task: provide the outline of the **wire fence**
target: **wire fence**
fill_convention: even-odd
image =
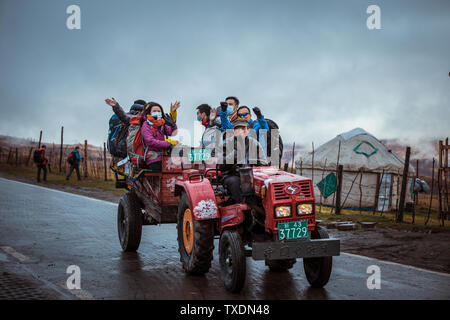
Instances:
[[[342,187],[340,197],[343,201],[338,205],[344,209],[371,211],[382,216],[385,211],[397,213],[399,210],[403,173],[399,171],[384,171],[378,172],[368,171],[362,168],[358,170],[342,171]],[[434,157],[433,160],[410,160],[410,163],[416,163],[416,174],[409,172],[407,176],[406,204],[405,209],[411,214],[410,218],[414,224],[416,215],[425,216],[424,222],[425,226],[430,220],[437,219],[443,227],[444,221],[450,219],[447,187],[443,185],[450,179],[448,169],[443,170],[434,166],[435,162]],[[337,207],[336,200],[337,186],[331,195],[325,198],[318,186],[328,175],[333,174],[337,181],[338,174],[339,154],[337,163],[331,163],[327,159],[323,160],[322,165],[314,161],[314,146],[311,157],[312,163],[305,167],[301,159],[291,168],[285,167],[289,171],[312,179],[316,194],[316,201],[322,211],[322,206],[332,207],[331,212]],[[420,193],[414,189],[416,178],[425,181],[432,192]],[[419,175],[419,168],[421,161],[423,166],[420,170],[425,174]],[[441,174],[440,182],[436,177]],[[447,162],[449,157],[446,155]],[[432,162],[433,166],[429,167]]]
[[[103,147],[99,147],[88,145],[87,152],[87,157],[83,147],[81,147],[79,153],[83,158],[80,165],[80,173],[82,177],[89,177],[89,178],[109,180],[115,178],[109,167],[111,156],[106,151],[106,172],[105,169],[105,162],[104,158],[105,154]],[[0,164],[4,164],[16,167],[31,167],[36,166],[33,160],[34,151],[38,149],[38,144],[31,140],[27,143],[22,143],[18,145],[14,145],[8,146],[4,144],[0,147]],[[57,174],[66,175],[70,168],[67,158],[77,145],[82,146],[82,144],[66,145],[62,145],[62,154],[61,151],[61,144],[45,143],[46,147],[45,157],[48,159],[48,168],[50,173]]]

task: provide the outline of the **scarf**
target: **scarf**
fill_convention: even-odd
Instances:
[[[201,124],[207,129],[209,126],[209,124],[207,120],[205,119],[201,121],[203,122]]]
[[[147,115],[147,121],[148,121],[155,126],[150,127],[152,128],[152,132],[155,137],[156,133],[156,127],[160,127],[164,126],[165,122],[164,118],[159,118],[161,119],[155,120],[151,115]]]

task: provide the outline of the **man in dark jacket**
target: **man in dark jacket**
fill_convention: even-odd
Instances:
[[[38,169],[37,172],[37,182],[41,182],[40,178],[41,172],[42,169],[43,171],[43,181],[47,181],[47,168],[48,160],[45,156],[46,145],[42,145],[42,147],[37,150],[40,152],[39,160],[35,162],[37,163],[36,164]]]
[[[240,176],[237,168],[241,166],[264,165],[268,164],[263,148],[256,138],[250,135],[249,124],[247,120],[243,119],[238,119],[234,124],[234,128],[233,129],[234,135],[226,139],[221,147],[223,148],[223,163],[218,166],[221,171],[223,176],[223,184],[227,189],[231,195],[231,198],[234,203],[242,203],[242,198],[240,186]]]
[[[81,178],[79,168],[80,163],[82,158],[79,153],[79,146],[76,146],[74,150],[71,153],[69,160],[70,167],[69,172],[66,178],[68,181],[74,169],[75,170],[76,170],[78,181],[81,181]]]

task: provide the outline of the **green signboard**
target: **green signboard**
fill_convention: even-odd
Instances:
[[[337,181],[336,175],[334,173],[330,173],[321,181],[317,184],[317,186],[324,197],[325,198],[326,198],[335,192]]]

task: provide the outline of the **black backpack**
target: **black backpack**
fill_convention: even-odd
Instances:
[[[128,124],[123,123],[115,113],[109,120],[109,127],[107,144],[107,148],[111,155],[122,158],[125,158],[127,155],[127,144],[126,140],[128,129]],[[130,111],[127,115],[131,116],[139,114],[142,110],[143,106],[138,104],[133,104]]]
[[[271,130],[274,129],[279,129],[278,125],[272,120],[270,119],[266,119],[268,125],[270,129],[270,130],[267,135],[267,157],[270,158],[272,152],[271,139]],[[280,134],[279,136],[279,165],[281,165],[281,161],[283,154],[283,142]]]
[[[67,162],[71,165],[75,164],[76,160],[76,156],[74,152],[72,151],[68,157],[67,160]]]
[[[39,164],[43,162],[43,150],[38,149],[34,151],[33,157],[33,161],[37,164]]]

